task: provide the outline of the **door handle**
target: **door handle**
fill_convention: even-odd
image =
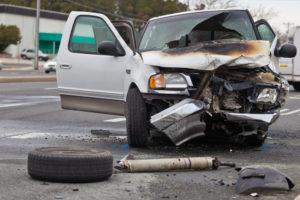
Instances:
[[[71,69],[72,67],[72,66],[67,64],[64,64],[60,65],[60,68],[63,69]]]

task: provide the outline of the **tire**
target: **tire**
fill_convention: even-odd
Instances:
[[[73,147],[47,147],[37,149],[29,153],[28,158],[28,173],[32,178],[44,181],[60,182],[71,183],[76,183],[93,182],[107,180],[112,175],[113,169],[113,158],[110,152],[101,150],[93,149],[89,149]]]
[[[300,91],[300,82],[295,82],[292,84],[294,88],[296,91]]]
[[[48,74],[51,72],[49,70],[45,70],[45,73]]]
[[[147,110],[147,106],[141,94],[137,88],[130,88],[127,95],[126,106],[126,123],[127,133],[128,143],[130,147],[145,147],[147,144],[149,136],[149,115]]]

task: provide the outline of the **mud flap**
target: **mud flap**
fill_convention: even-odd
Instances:
[[[199,100],[191,99],[185,99],[180,102],[164,110],[159,113],[152,116],[151,119],[151,123],[160,131],[164,132],[171,140],[177,147],[187,141],[204,134],[205,127],[206,127],[205,123],[200,120],[200,114],[207,109],[207,105],[203,102]]]
[[[239,177],[236,186],[236,190],[238,193],[245,194],[249,194],[252,192],[256,192],[260,190],[269,189],[284,189],[291,190],[295,185],[291,179],[287,176],[275,169],[270,167],[256,166],[249,166],[241,169],[239,173]]]

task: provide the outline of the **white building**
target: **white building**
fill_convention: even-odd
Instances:
[[[18,56],[23,48],[34,48],[35,40],[35,22],[36,10],[31,8],[4,4],[0,4],[0,24],[9,25],[16,25],[20,30],[21,35],[22,39],[20,44],[16,45],[11,45],[4,51],[10,54],[14,57]],[[40,14],[40,22],[39,39],[40,45],[39,47],[42,52],[50,54],[57,53],[61,38],[65,22],[66,22],[68,15],[64,13],[57,12],[45,10],[42,10]]]

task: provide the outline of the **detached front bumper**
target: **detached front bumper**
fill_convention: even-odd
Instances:
[[[235,113],[225,112],[223,113],[226,119],[227,120],[233,122],[239,122],[258,123],[264,123],[271,124],[275,122],[278,118],[279,116],[279,112],[269,113],[254,114],[252,113]]]
[[[206,124],[202,117],[205,112],[208,112],[208,106],[203,102],[199,100],[191,99],[185,99],[180,102],[152,116],[150,121],[158,130],[164,132],[172,141],[177,146],[204,133],[206,128]],[[273,124],[279,116],[279,112],[265,113],[236,113],[223,111],[223,112],[218,113],[218,116],[222,118],[224,123],[229,122],[239,123],[242,125],[253,125],[256,127]]]

